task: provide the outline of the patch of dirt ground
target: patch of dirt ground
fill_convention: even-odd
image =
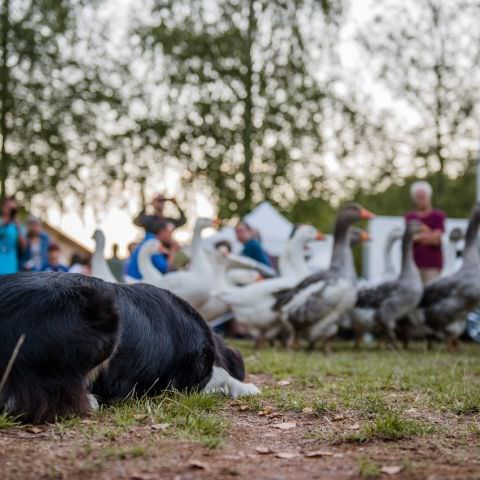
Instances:
[[[100,416],[85,419],[71,426],[15,427],[0,431],[0,471],[2,480],[55,479],[143,480],[166,479],[178,480],[213,479],[286,480],[381,478],[434,480],[461,479],[480,479],[480,433],[468,424],[478,425],[479,417],[459,420],[441,416],[429,419],[442,425],[442,433],[390,441],[373,440],[365,443],[355,443],[322,438],[317,432],[326,431],[341,434],[357,431],[365,420],[347,412],[339,414],[316,414],[308,409],[297,413],[278,411],[267,407],[259,413],[239,402],[231,401],[224,408],[225,417],[230,423],[222,445],[214,449],[186,440],[169,438],[161,426],[143,425],[126,426],[118,433],[111,433]],[[452,422],[465,422],[464,426]]]

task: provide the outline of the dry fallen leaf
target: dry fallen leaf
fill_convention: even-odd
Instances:
[[[401,472],[403,468],[402,466],[384,466],[379,470],[383,473],[385,473],[389,475],[395,475]]]
[[[258,412],[258,415],[261,416],[266,416],[270,415],[273,411],[273,407],[271,406],[265,406],[262,410]]]
[[[287,430],[295,428],[298,425],[294,422],[279,422],[281,423],[276,423],[272,425],[275,428],[282,430]]]
[[[263,455],[270,454],[274,453],[272,449],[268,447],[264,447],[260,446],[262,447],[258,447],[255,449],[257,453]]]
[[[331,452],[322,450],[316,450],[318,451],[313,451],[307,452],[303,455],[308,458],[313,458],[327,456],[331,456],[335,455]]]
[[[282,381],[278,381],[277,384],[279,386],[287,386],[291,384],[291,381],[289,380],[280,380]]]
[[[138,420],[142,420],[147,418],[149,416],[146,414],[135,414],[134,417],[134,419]]]
[[[306,407],[302,409],[302,412],[306,414],[311,414],[315,411],[312,408]]]
[[[245,458],[245,456],[243,455],[230,455],[226,454],[228,455],[223,455],[222,458],[226,460],[235,461],[239,461]]]
[[[166,423],[160,423],[158,424],[154,424],[150,427],[154,430],[164,430],[168,429],[171,425],[172,424]]]
[[[234,477],[239,475],[239,471],[236,469],[232,467],[222,467],[220,470],[219,474],[224,478],[225,476],[229,476]]]
[[[298,457],[298,454],[293,452],[280,452],[275,454],[275,457],[282,459],[292,459]]]
[[[358,430],[360,429],[360,425],[357,423],[354,424],[347,427],[347,428],[351,430]]]
[[[85,418],[83,419],[82,419],[80,423],[85,424],[96,424],[99,422],[96,420],[94,420],[90,418]]]
[[[340,421],[344,420],[345,417],[341,414],[340,414],[333,416],[333,421]]]
[[[43,431],[42,429],[38,427],[33,426],[28,428],[27,427],[27,432],[31,433],[36,434],[42,433]]]
[[[248,410],[248,406],[247,405],[243,405],[241,406],[240,407],[240,411],[244,411]]]
[[[274,418],[278,418],[282,417],[282,414],[279,412],[273,412],[267,416],[272,419]]]
[[[189,462],[189,467],[193,469],[205,470],[205,471],[209,470],[209,466],[207,463],[195,460]]]

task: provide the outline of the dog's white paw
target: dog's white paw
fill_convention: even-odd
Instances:
[[[94,395],[90,393],[87,395],[90,407],[92,410],[96,411],[99,409],[99,405],[98,401]]]
[[[256,385],[238,382],[238,384],[230,386],[230,394],[231,398],[236,399],[242,397],[258,395],[261,393],[260,389]]]
[[[210,394],[215,393],[220,393],[224,395],[227,395],[227,387],[225,386],[220,386],[208,387],[208,386],[204,389],[204,393]]]

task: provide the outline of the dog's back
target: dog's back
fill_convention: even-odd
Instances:
[[[101,281],[73,274],[55,273],[23,273],[0,277],[0,379],[4,374],[20,337],[24,333],[25,339],[19,350],[0,396],[0,402],[12,415],[20,415],[22,420],[36,423],[50,421],[58,417],[85,413],[89,408],[88,383],[96,368],[108,359],[114,351],[119,338],[119,320],[112,286]]]
[[[131,395],[157,395],[166,389],[187,390],[200,390],[206,385],[210,378],[215,357],[215,349],[211,330],[201,316],[189,304],[168,291],[144,284],[116,286],[116,304],[121,318],[122,330],[120,343],[107,369],[101,372],[91,391],[102,401],[107,402],[123,399]]]

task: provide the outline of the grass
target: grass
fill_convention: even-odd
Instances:
[[[262,396],[242,399],[239,405],[248,413],[255,414],[267,410],[294,417],[307,415],[314,420],[312,428],[304,435],[323,441],[356,443],[397,441],[403,439],[440,433],[454,424],[463,429],[466,436],[480,437],[479,417],[480,411],[480,364],[478,357],[480,347],[476,345],[465,345],[460,353],[449,353],[443,350],[428,353],[419,344],[410,352],[383,351],[368,347],[357,352],[345,343],[335,343],[333,355],[326,357],[320,353],[293,352],[271,349],[255,351],[250,343],[241,342],[237,344],[244,354],[247,369],[250,373],[264,375],[268,385],[262,386]],[[229,408],[230,401],[219,395],[186,394],[167,392],[159,397],[134,399],[103,408],[89,419],[84,420],[76,418],[58,421],[52,432],[61,436],[80,438],[81,447],[87,456],[99,441],[103,449],[98,456],[98,462],[148,455],[148,445],[122,446],[130,430],[140,431],[142,438],[162,438],[194,441],[213,449],[223,444],[236,410]],[[364,458],[359,465],[362,477],[374,477],[374,470]],[[0,430],[15,426],[17,422],[6,414],[0,414]],[[443,428],[446,421],[451,423]]]
[[[398,411],[388,409],[383,412],[376,415],[374,419],[366,424],[357,432],[351,434],[344,437],[345,441],[362,443],[373,440],[395,441],[406,438],[423,435],[431,432],[434,429],[426,423],[411,419],[406,418]]]
[[[222,442],[224,433],[229,424],[223,413],[223,406],[226,400],[219,395],[204,395],[199,393],[183,394],[176,392],[168,392],[163,395],[152,399],[146,398],[129,400],[101,410],[100,415],[105,418],[114,426],[122,428],[138,425],[150,425],[153,431],[165,436],[198,441],[211,448],[218,447]],[[112,435],[112,432],[106,432],[105,435]]]
[[[380,476],[381,472],[380,467],[372,460],[365,456],[361,456],[358,460],[359,474],[362,479],[374,479]]]
[[[269,374],[277,381],[288,379],[292,383],[283,387],[270,387],[264,391],[261,399],[251,399],[246,402],[250,411],[261,411],[267,403],[280,412],[300,412],[306,408],[320,418],[345,416],[361,424],[355,431],[348,430],[348,421],[344,424],[335,424],[335,428],[326,429],[324,425],[317,431],[309,432],[308,436],[325,441],[362,443],[372,441],[397,441],[401,439],[427,435],[439,430],[438,425],[425,418],[454,415],[461,418],[476,417],[480,412],[480,363],[478,359],[479,345],[464,345],[460,353],[449,353],[441,349],[429,353],[420,345],[415,345],[413,350],[406,352],[384,351],[368,347],[357,352],[344,343],[337,343],[331,356],[326,357],[319,353],[289,352],[278,350],[257,351],[243,347],[248,371],[259,374]],[[470,431],[477,431],[474,425]]]
[[[0,430],[7,429],[11,428],[17,425],[18,423],[15,418],[14,418],[10,416],[4,412],[0,412]]]
[[[246,355],[247,370],[253,373],[269,373],[275,380],[292,379],[290,391],[286,394],[284,389],[273,389],[266,394],[280,409],[289,409],[297,404],[308,406],[326,414],[339,409],[352,410],[359,414],[367,416],[388,405],[408,409],[414,408],[434,410],[460,415],[478,413],[480,409],[480,363],[478,359],[479,345],[465,345],[460,353],[449,353],[443,350],[427,353],[421,345],[415,345],[414,351],[404,352],[383,351],[372,348],[356,351],[346,344],[336,344],[334,353],[328,358],[317,352],[310,353],[269,350],[256,352],[250,348],[243,348]]]
[[[126,460],[132,458],[148,457],[148,453],[147,449],[143,446],[135,446],[131,447],[127,447],[121,448],[109,447],[103,450],[101,454],[101,457],[107,460],[111,459],[115,459]]]

